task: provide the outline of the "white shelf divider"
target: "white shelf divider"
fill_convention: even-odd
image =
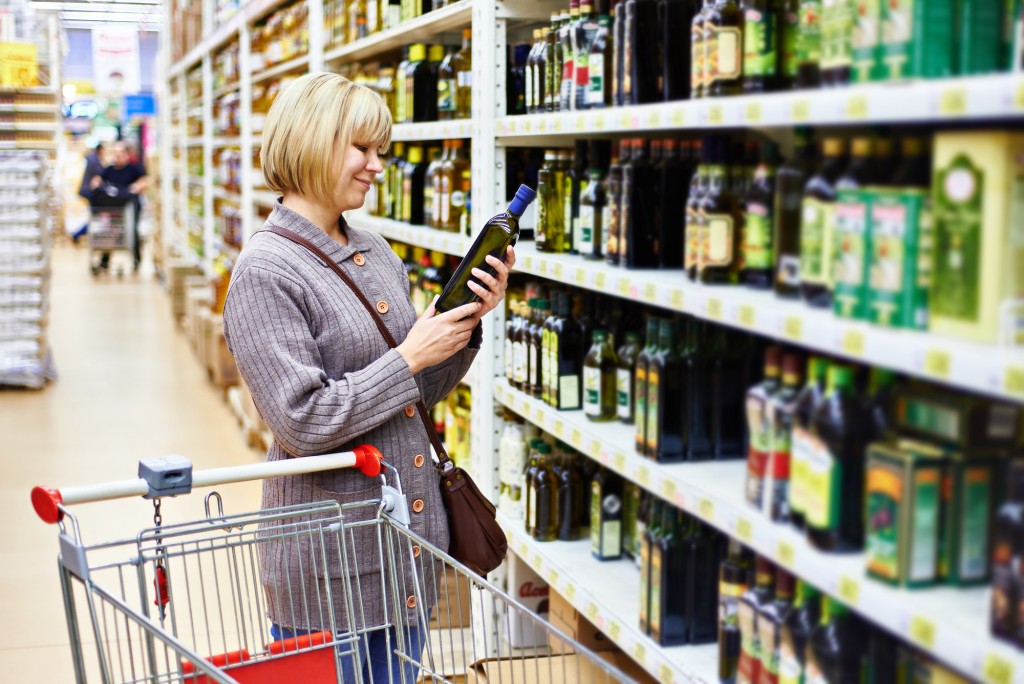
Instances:
[[[461,120],[443,121],[419,123],[406,123],[394,125],[392,139],[397,141],[441,140],[470,138],[473,134],[473,121],[469,119]]]
[[[281,63],[259,72],[253,73],[252,80],[253,84],[259,83],[281,75],[307,68],[309,64],[310,58],[309,53]]]

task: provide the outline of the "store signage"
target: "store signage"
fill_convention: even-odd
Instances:
[[[140,66],[138,33],[135,29],[109,25],[103,25],[93,29],[92,43],[94,80],[97,92],[109,95],[138,92],[141,88]]]
[[[0,86],[16,88],[38,86],[38,72],[37,49],[36,44],[15,42],[0,42]]]

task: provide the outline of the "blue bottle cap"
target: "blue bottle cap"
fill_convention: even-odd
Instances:
[[[536,191],[525,185],[521,185],[510,204],[508,208],[508,212],[517,216],[522,216],[525,211],[536,197]]]

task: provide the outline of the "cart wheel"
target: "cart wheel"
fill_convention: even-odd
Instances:
[[[125,272],[123,268],[119,267],[116,272],[116,277],[119,279],[123,279]]]
[[[92,264],[90,267],[91,273],[93,277],[97,277],[98,276],[101,269],[98,265]]]

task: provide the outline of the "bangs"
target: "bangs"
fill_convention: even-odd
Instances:
[[[351,138],[346,143],[357,143],[376,147],[380,153],[386,152],[391,145],[392,125],[391,115],[382,97],[364,86],[358,86],[352,89],[350,100],[346,111],[342,111],[340,118],[343,125],[339,126],[340,131],[349,130]]]

